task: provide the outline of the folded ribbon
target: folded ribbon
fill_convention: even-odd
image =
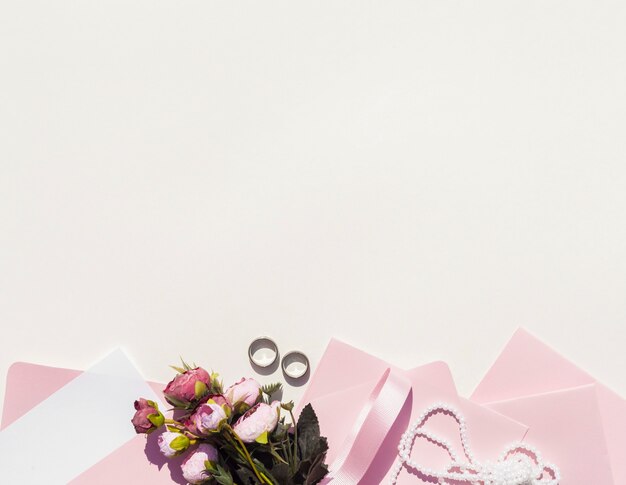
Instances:
[[[496,463],[489,463],[483,464],[475,460],[468,441],[467,430],[464,417],[448,404],[436,404],[424,411],[420,416],[415,424],[404,433],[398,447],[399,461],[394,467],[391,479],[391,485],[395,484],[402,469],[405,466],[434,479],[440,484],[449,484],[448,479],[455,482],[478,483],[486,485],[558,485],[560,480],[560,471],[556,466],[544,463],[539,452],[532,447],[521,443],[511,445],[505,449]],[[452,461],[449,467],[444,471],[436,471],[421,465],[411,459],[410,454],[414,441],[417,436],[425,438],[446,450]],[[423,429],[424,424],[434,415],[441,413],[451,415],[459,424],[461,444],[465,455],[468,461],[463,463],[447,441]]]
[[[322,482],[334,485],[353,485],[360,482],[368,469],[380,447],[399,415],[411,391],[411,383],[401,374],[387,369],[377,384],[345,442],[341,453],[331,466],[330,475]]]

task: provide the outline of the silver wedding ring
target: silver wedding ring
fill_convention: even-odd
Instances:
[[[282,359],[282,369],[285,375],[293,379],[298,379],[306,375],[309,369],[309,361],[306,355],[299,351],[291,351],[284,355]]]
[[[249,346],[248,355],[251,363],[260,368],[264,368],[272,366],[278,358],[278,348],[276,343],[269,337],[259,337],[252,342]]]

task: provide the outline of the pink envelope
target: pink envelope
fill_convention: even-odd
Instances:
[[[495,460],[506,445],[522,440],[528,430],[526,426],[467,400],[459,397],[447,365],[441,362],[431,363],[409,371],[402,371],[373,356],[339,341],[332,340],[321,360],[301,401],[301,405],[311,402],[318,416],[322,433],[328,438],[330,447],[329,458],[330,463],[341,454],[351,430],[381,377],[389,369],[401,373],[411,382],[412,392],[387,435],[373,463],[360,484],[379,484],[389,479],[389,471],[395,460],[400,436],[418,415],[427,407],[437,402],[445,402],[456,406],[465,416],[476,456],[483,461]],[[429,443],[417,442],[412,457],[431,468],[443,468],[450,461],[440,448]],[[459,429],[456,423],[451,417],[437,416],[426,427],[446,438],[460,451]],[[427,477],[417,476],[404,470],[398,479],[398,484],[433,483]]]
[[[523,329],[519,329],[515,334],[472,395],[472,400],[530,425],[527,441],[539,445],[544,455],[549,456],[561,469],[564,485],[612,484],[619,485],[626,483],[626,403],[622,398]]]
[[[159,485],[169,485],[173,483],[186,484],[180,472],[180,463],[183,458],[167,460],[160,454],[156,441],[157,435],[153,433],[147,437],[143,435],[135,437],[72,481],[72,485],[106,485],[128,483]],[[80,371],[50,367],[26,363],[15,363],[10,368],[7,375],[6,392],[0,429],[3,429],[79,375]],[[159,395],[164,386],[156,383],[149,383]],[[132,414],[132,403],[129,403],[129,427]]]

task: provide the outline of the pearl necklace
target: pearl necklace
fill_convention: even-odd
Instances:
[[[518,443],[507,446],[496,463],[479,463],[475,458],[469,444],[467,429],[464,417],[452,407],[446,404],[438,403],[426,409],[417,420],[403,435],[398,447],[399,461],[393,469],[390,481],[391,485],[395,485],[404,466],[436,480],[438,484],[450,484],[450,481],[486,485],[558,485],[561,478],[559,469],[553,465],[544,463],[540,453],[529,445]],[[410,454],[416,437],[422,437],[445,449],[451,458],[451,465],[445,471],[437,471],[421,465],[411,459]],[[449,414],[458,422],[461,442],[467,462],[461,462],[448,441],[442,439],[423,428],[426,422],[435,414]]]

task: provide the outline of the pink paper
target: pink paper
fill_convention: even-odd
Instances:
[[[332,450],[329,456],[331,462],[339,453],[346,436],[380,376],[389,368],[403,373],[413,384],[412,393],[380,451],[361,484],[378,484],[388,480],[390,468],[395,460],[400,436],[414,419],[427,407],[438,401],[443,401],[456,406],[466,417],[473,444],[477,457],[484,460],[495,460],[505,446],[512,442],[523,440],[527,427],[513,420],[463,399],[458,396],[450,373],[446,365],[440,362],[433,363],[408,371],[402,371],[375,357],[339,341],[333,340],[329,345],[312,378],[300,404],[310,402],[318,415],[322,433],[328,437]],[[413,456],[431,468],[444,467],[448,462],[442,450],[430,443],[417,443]],[[437,417],[427,426],[450,441],[460,450],[459,432],[456,423],[450,417]],[[398,484],[432,483],[427,477],[415,477],[404,470],[398,479]],[[350,408],[341,404],[351,402]]]
[[[560,468],[563,485],[605,484],[619,483],[614,482],[600,414],[598,409],[596,390],[594,385],[493,403],[489,407],[510,417],[522,420],[531,427],[524,441],[539,448],[545,459],[554,463]]]
[[[147,437],[143,435],[137,436],[72,481],[72,485],[106,485],[128,483],[159,485],[170,485],[174,483],[185,484],[179,466],[182,458],[167,460],[159,453],[156,441],[157,435],[153,433]],[[1,429],[3,429],[80,374],[80,371],[50,367],[26,363],[14,363],[8,371]],[[157,383],[150,383],[151,387],[160,394],[164,386]],[[129,427],[132,414],[132,403],[129,403]]]
[[[622,485],[626,483],[626,401],[526,331],[520,328],[515,334],[477,388],[471,399],[517,419],[525,418],[525,423],[535,429],[528,438],[542,441],[548,437],[537,438],[541,426],[549,434],[550,424],[554,416],[554,403],[558,402],[562,409],[563,420],[570,426],[588,426],[588,439],[581,435],[578,439],[568,438],[569,434],[561,430],[562,439],[556,443],[552,443],[553,453],[558,453],[562,463],[557,462],[565,476],[563,484],[567,485],[596,483],[604,485]],[[590,398],[594,404],[593,412],[589,408]],[[599,443],[601,434],[604,438],[604,443]],[[593,385],[593,392],[589,391],[589,385]]]

